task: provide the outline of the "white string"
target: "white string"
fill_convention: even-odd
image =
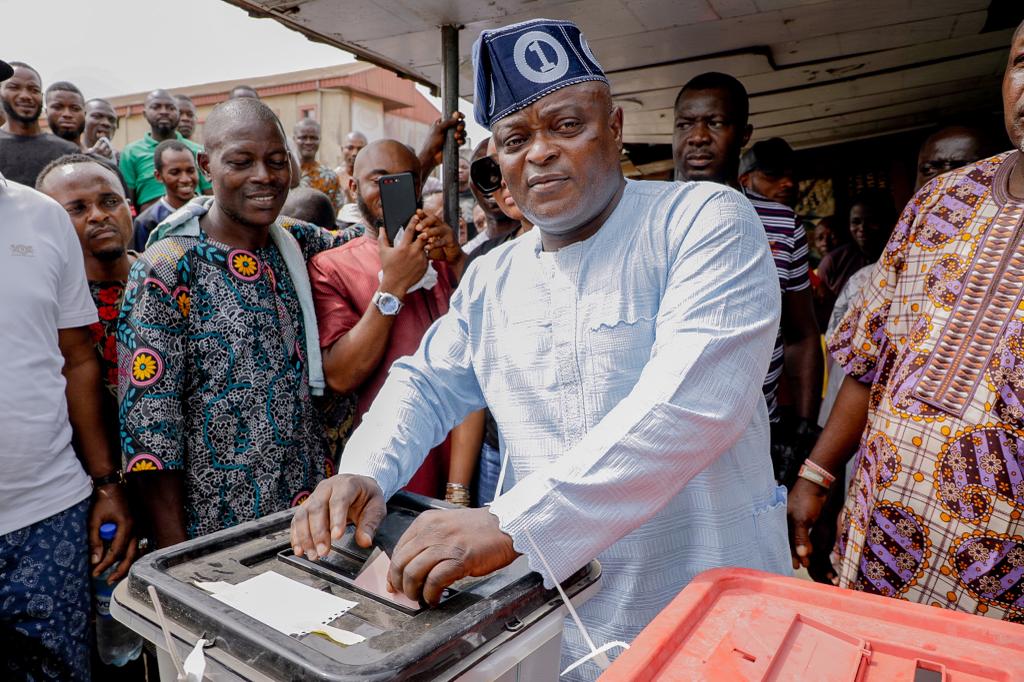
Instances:
[[[560,676],[568,673],[589,660],[593,661],[600,669],[605,670],[610,666],[610,661],[604,653],[613,648],[620,647],[628,650],[629,644],[620,641],[610,642],[599,648],[595,645],[590,635],[569,598],[556,578],[553,571],[527,528],[523,532],[554,585],[566,607],[589,648],[591,653],[574,662],[561,672]],[[506,449],[503,457],[495,492],[495,500],[503,493],[503,485],[509,461],[509,453]]]

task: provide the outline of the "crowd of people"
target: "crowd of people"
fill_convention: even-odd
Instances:
[[[238,87],[201,122],[190,98],[155,89],[144,101],[149,133],[119,150],[110,141],[120,121],[114,107],[66,82],[49,84],[26,62],[0,62],[0,224],[5,232],[0,352],[0,670],[5,678],[87,680],[97,669],[90,631],[90,580],[117,561],[116,582],[138,555],[294,507],[291,547],[312,559],[325,556],[350,522],[368,547],[390,496],[401,489],[449,501],[453,509],[419,516],[392,553],[391,588],[433,605],[452,581],[497,570],[523,554],[551,587],[596,557],[605,565],[603,590],[580,610],[586,633],[567,622],[562,656],[569,663],[589,652],[588,641],[630,641],[697,573],[720,565],[781,572],[804,566],[816,581],[989,617],[1024,622],[1024,241],[1024,112],[1024,29],[1013,36],[1002,93],[1011,152],[993,148],[993,133],[966,124],[938,126],[920,148],[916,194],[901,212],[884,188],[853,196],[843,214],[813,222],[799,214],[800,156],[781,138],[751,142],[750,99],[740,79],[716,71],[695,77],[680,90],[674,104],[674,182],[625,180],[620,163],[623,118],[600,66],[572,22],[538,20],[482,33],[474,47],[476,120],[492,133],[458,160],[458,224],[446,224],[437,169],[447,135],[466,142],[460,113],[434,123],[421,149],[351,131],[336,169],[320,159],[321,125],[306,117],[289,134],[253,88]],[[386,232],[378,179],[410,172],[422,205],[392,242]],[[531,53],[559,73],[540,77],[516,42],[527,28],[542,36]],[[109,547],[98,536],[103,523],[118,524]],[[582,666],[572,673],[591,680],[597,668]]]

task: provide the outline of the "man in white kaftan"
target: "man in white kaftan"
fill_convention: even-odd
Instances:
[[[499,161],[513,197],[539,228],[473,262],[452,299],[450,309],[427,333],[417,354],[396,362],[382,391],[347,446],[336,477],[322,483],[292,521],[292,543],[296,552],[322,556],[349,520],[357,524],[357,541],[367,544],[383,513],[383,502],[411,477],[428,451],[471,411],[487,406],[498,422],[502,453],[509,458],[515,481],[486,509],[431,513],[413,523],[393,553],[391,584],[413,597],[436,603],[442,587],[466,575],[485,575],[524,554],[550,587],[597,557],[603,566],[603,589],[579,611],[595,643],[632,639],[697,573],[718,566],[743,566],[778,572],[789,571],[784,492],[775,485],[770,458],[768,415],[760,388],[768,367],[781,311],[777,276],[762,226],[743,195],[714,183],[624,182],[617,163],[622,111],[611,109],[607,86],[596,77],[555,90],[494,124]],[[567,622],[562,661],[567,664],[590,652],[579,632]],[[598,667],[588,664],[575,670],[576,679],[593,679]],[[545,572],[527,531],[555,574]],[[562,128],[565,117],[580,119]]]

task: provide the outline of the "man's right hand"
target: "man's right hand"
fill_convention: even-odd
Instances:
[[[291,543],[295,555],[304,555],[311,560],[327,556],[333,540],[342,538],[348,523],[356,525],[355,540],[358,545],[365,548],[371,547],[374,534],[386,515],[386,503],[380,486],[369,477],[347,474],[339,474],[320,482],[312,494],[295,512],[291,526]]]
[[[428,237],[414,228],[418,217],[415,214],[396,245],[390,245],[385,229],[381,229],[378,236],[379,250],[383,275],[381,283],[381,290],[403,299],[409,288],[415,285],[425,274],[429,261],[425,249]]]
[[[797,478],[788,497],[787,507],[793,568],[808,567],[813,549],[810,534],[811,529],[818,519],[828,496],[828,489],[802,478]]]

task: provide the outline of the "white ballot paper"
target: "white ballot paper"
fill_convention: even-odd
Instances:
[[[272,571],[268,571],[235,585],[213,591],[213,597],[287,635],[301,635],[313,631],[322,631],[322,627],[339,617],[356,605],[356,603],[296,581]]]

